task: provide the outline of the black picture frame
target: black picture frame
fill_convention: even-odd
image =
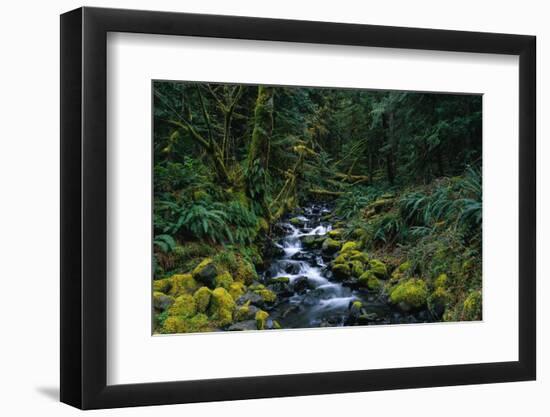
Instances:
[[[61,401],[82,409],[105,408],[351,392],[534,380],[536,376],[536,133],[536,38],[532,36],[272,19],[96,8],[84,7],[61,15],[61,347]],[[107,272],[107,182],[106,41],[108,32],[122,32],[278,41],[516,55],[519,59],[519,361],[505,362],[266,376],[107,386]]]

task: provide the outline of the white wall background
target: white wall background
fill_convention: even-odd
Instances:
[[[0,346],[0,409],[4,415],[75,415],[78,411],[57,402],[59,370],[58,351],[59,197],[59,14],[83,4],[73,0],[59,0],[55,2],[7,2],[3,5],[0,23],[1,62],[0,67],[0,182],[4,197],[0,206],[0,275],[3,287],[0,303],[2,326],[2,342]],[[542,118],[550,96],[550,88],[542,73],[548,73],[550,31],[544,2],[534,0],[512,1],[493,1],[465,0],[449,3],[433,0],[360,2],[351,0],[328,1],[282,0],[263,2],[255,0],[205,0],[190,2],[171,0],[147,1],[143,0],[101,1],[88,0],[86,5],[206,13],[225,14],[437,28],[533,34],[538,36],[538,91],[539,234],[538,337],[539,361],[537,382],[291,398],[100,411],[96,415],[214,415],[235,416],[254,415],[269,416],[311,414],[321,416],[354,414],[418,416],[511,415],[547,416],[550,408],[544,394],[550,391],[550,366],[547,357],[550,341],[550,304],[543,295],[550,291],[548,263],[542,264],[550,248],[550,220],[543,213],[550,209],[550,190],[543,185],[550,179],[550,165],[542,166],[550,156],[550,147],[541,139],[549,134],[549,123]]]

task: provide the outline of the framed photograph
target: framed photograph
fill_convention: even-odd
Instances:
[[[535,37],[531,36],[83,7],[61,15],[61,402],[87,409],[533,380],[536,375]]]

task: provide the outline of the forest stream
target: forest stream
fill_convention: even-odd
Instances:
[[[276,292],[279,301],[269,312],[272,319],[280,323],[283,328],[328,327],[363,324],[381,324],[412,323],[428,321],[428,312],[424,310],[415,314],[404,314],[392,308],[385,298],[377,292],[369,294],[368,290],[359,288],[355,285],[337,280],[330,269],[330,263],[334,255],[325,253],[320,247],[315,248],[315,240],[322,241],[332,229],[331,223],[322,219],[330,218],[331,211],[328,205],[311,204],[298,211],[300,215],[292,217],[293,225],[287,215],[278,225],[279,235],[274,244],[279,250],[279,255],[273,258],[269,267],[263,272],[263,281]],[[353,307],[355,301],[360,301],[361,309],[356,311]]]

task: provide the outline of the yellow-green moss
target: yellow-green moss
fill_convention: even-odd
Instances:
[[[238,282],[242,282],[246,285],[250,285],[253,281],[257,279],[258,277],[256,270],[253,264],[243,258],[238,258],[236,263],[238,267],[231,271],[233,274],[233,279]]]
[[[175,274],[170,279],[172,284],[170,289],[169,294],[176,297],[180,295],[185,294],[193,293],[199,286],[191,274]]]
[[[349,258],[350,261],[359,261],[363,263],[363,264],[367,264],[369,261],[368,255],[366,253],[362,252],[356,252],[358,253],[353,253]]]
[[[367,271],[360,276],[358,281],[359,285],[367,288],[370,290],[377,291],[381,288],[381,284],[379,280],[372,271]]]
[[[359,249],[359,245],[357,242],[353,241],[349,241],[344,243],[340,251],[342,253],[350,252],[354,250],[358,250]]]
[[[266,322],[269,317],[268,313],[262,310],[260,310],[256,313],[255,317],[256,325],[258,330],[262,330],[265,328]]]
[[[188,294],[184,294],[177,297],[172,305],[168,310],[168,316],[177,316],[188,317],[194,315],[196,312],[196,304],[194,298]]]
[[[267,233],[269,230],[269,224],[265,218],[261,217],[259,219],[258,217],[257,229],[260,231],[264,231],[262,232]]]
[[[359,311],[362,307],[362,302],[357,300],[353,302],[351,308],[355,309]]]
[[[351,271],[352,275],[355,277],[360,277],[364,272],[364,266],[362,262],[357,260],[353,261],[350,261]]]
[[[373,272],[378,278],[385,278],[387,275],[387,267],[382,261],[375,259],[373,259],[369,261],[369,270]]]
[[[273,328],[276,329],[281,329],[282,327],[278,321],[274,320],[273,321]]]
[[[348,258],[348,254],[340,254],[334,259],[333,263],[336,264],[341,264],[347,262]]]
[[[436,288],[440,287],[444,288],[447,286],[448,282],[448,278],[447,274],[443,273],[442,272],[434,281],[434,285]]]
[[[228,290],[233,282],[234,282],[233,278],[229,272],[226,271],[219,274],[215,277],[215,287],[222,287]]]
[[[174,298],[165,294],[161,292],[156,291],[154,292],[153,293],[153,305],[155,309],[160,310],[165,310],[171,306],[174,302]]]
[[[334,229],[330,231],[327,233],[329,237],[335,239],[339,239],[342,237],[344,230],[339,228],[338,229]]]
[[[240,297],[245,293],[246,289],[245,285],[241,282],[233,282],[229,287],[228,291],[234,300],[236,300]]]
[[[263,301],[266,303],[273,303],[275,302],[277,298],[276,294],[272,291],[268,289],[261,289],[254,292],[261,296]]]
[[[153,281],[153,291],[167,294],[170,290],[172,286],[172,281],[169,277],[164,279],[156,280]]]
[[[424,306],[427,300],[428,292],[426,283],[421,279],[412,278],[401,283],[394,287],[390,295],[390,301],[395,304],[405,303],[408,306],[414,308],[419,308]]]
[[[411,270],[411,263],[410,261],[406,261],[402,263],[401,263],[393,272],[391,276],[391,281],[397,281],[404,277],[407,271]]]
[[[197,190],[193,192],[193,199],[196,201],[207,200],[210,198],[209,194],[202,190]]]
[[[163,322],[162,333],[181,333],[204,332],[212,331],[213,327],[205,314],[198,314],[192,317],[170,316]]]
[[[480,291],[472,291],[464,301],[463,303],[462,320],[480,320],[482,313],[482,295]]]
[[[350,276],[351,274],[351,269],[348,263],[343,263],[341,264],[334,264],[332,267],[332,271],[335,277],[337,278],[344,279]]]
[[[212,320],[215,320],[220,326],[224,326],[231,323],[233,319],[233,311],[235,308],[235,302],[229,293],[223,287],[219,287],[212,291],[209,309],[208,310]]]
[[[195,301],[197,312],[203,313],[207,311],[208,306],[210,302],[212,292],[209,288],[205,287],[201,287],[194,293],[193,297]]]
[[[235,320],[240,321],[245,320],[249,318],[251,313],[250,305],[250,301],[249,299],[244,305],[237,307],[234,314]]]
[[[322,250],[327,253],[331,254],[337,252],[341,247],[341,242],[338,241],[331,238],[326,238],[328,239],[325,239],[322,245]]]

